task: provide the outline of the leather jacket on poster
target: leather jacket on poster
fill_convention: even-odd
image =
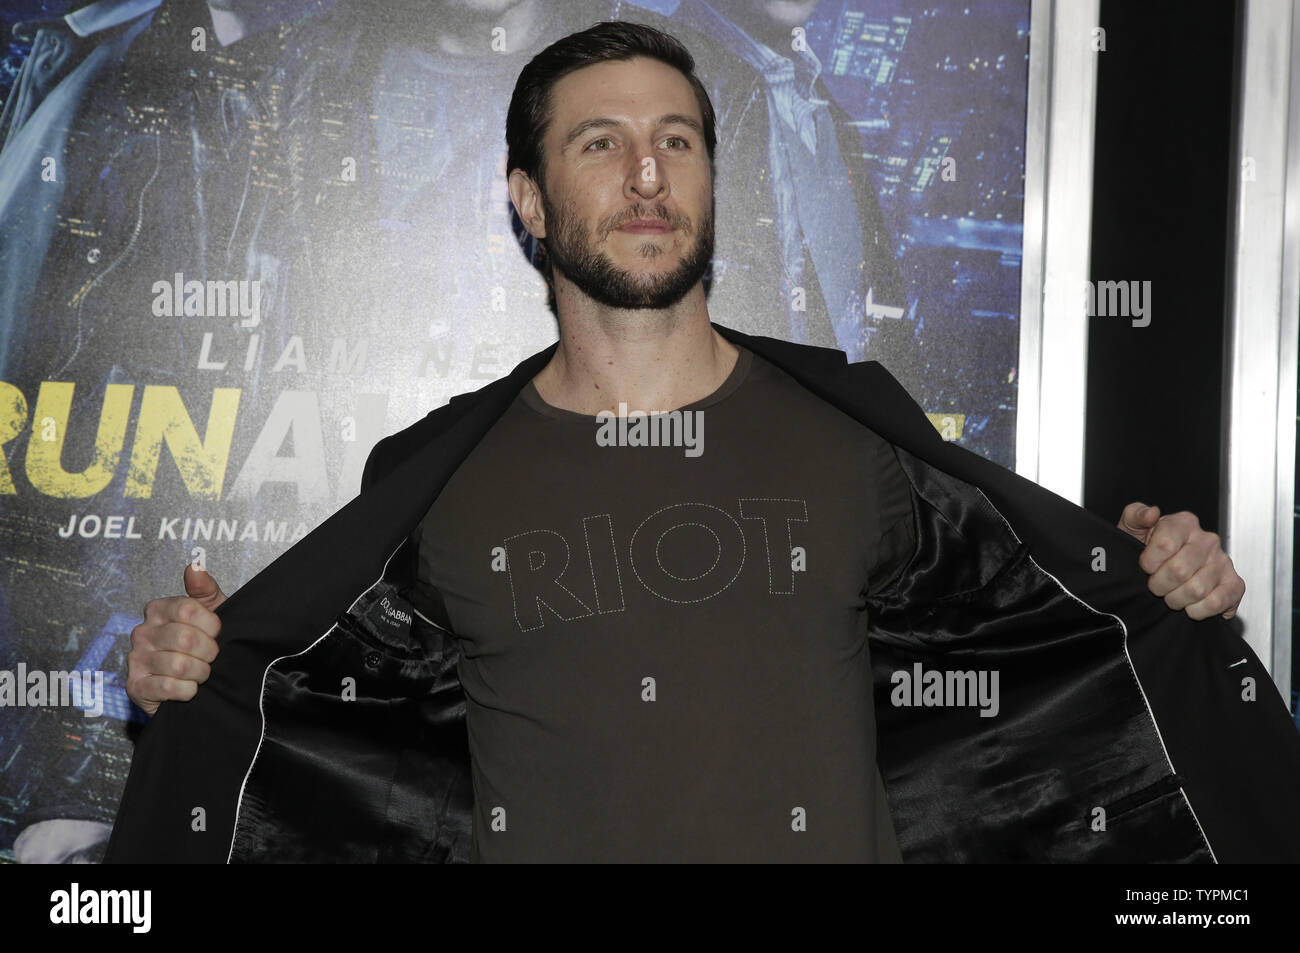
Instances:
[[[1141,544],[1106,521],[972,452],[945,441],[890,373],[876,361],[849,364],[840,351],[749,335],[714,324],[719,334],[777,364],[809,390],[891,441],[914,491],[918,546],[896,581],[869,604],[879,763],[903,857],[907,862],[1251,862],[1300,860],[1300,822],[1293,795],[1300,788],[1300,737],[1263,664],[1223,618],[1194,621],[1151,593],[1137,559]],[[164,703],[140,736],[106,859],[110,862],[469,861],[474,803],[456,637],[416,614],[408,627],[393,622],[412,574],[409,538],[450,476],[555,350],[554,343],[485,388],[459,396],[372,450],[360,494],[230,597],[219,609],[221,653],[193,701]],[[891,704],[892,672],[923,668],[999,671],[1000,711],[991,718],[970,707],[904,707]],[[345,679],[355,679],[355,700],[343,699]]]

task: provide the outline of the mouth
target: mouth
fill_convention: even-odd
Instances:
[[[674,230],[672,225],[660,219],[636,219],[622,226],[617,230],[640,234],[662,234]]]

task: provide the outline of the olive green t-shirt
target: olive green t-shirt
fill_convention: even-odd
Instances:
[[[911,490],[891,445],[744,347],[733,370],[716,392],[671,414],[608,420],[552,407],[530,382],[447,482],[416,533],[418,577],[410,598],[418,610],[449,627],[458,637],[475,800],[472,858],[475,862],[585,861],[894,862],[901,860],[878,768],[865,595],[891,581],[915,550]]]

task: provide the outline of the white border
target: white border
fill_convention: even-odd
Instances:
[[[1016,472],[1078,505],[1082,505],[1087,369],[1088,318],[1082,288],[1089,277],[1097,60],[1092,33],[1099,23],[1099,0],[1032,0],[1026,145]]]
[[[1244,625],[1244,638],[1267,667],[1290,708],[1292,580],[1297,358],[1297,317],[1300,305],[1300,71],[1293,67],[1294,55],[1300,52],[1300,4],[1295,0],[1244,0],[1236,126],[1237,147],[1232,187],[1232,253],[1224,347],[1223,441],[1222,480],[1224,508],[1221,518],[1223,545],[1248,587],[1238,613]]]

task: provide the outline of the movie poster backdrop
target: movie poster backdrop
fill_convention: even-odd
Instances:
[[[0,860],[95,861],[101,858],[143,716],[123,691],[131,632],[151,597],[181,594],[184,565],[200,562],[230,594],[356,493],[367,453],[377,440],[497,377],[557,338],[534,243],[513,213],[506,187],[505,111],[521,66],[550,42],[602,19],[637,20],[672,32],[692,51],[717,113],[715,256],[707,282],[712,320],[748,332],[841,349],[853,360],[879,360],[901,380],[946,438],[1014,468],[1029,16],[1029,0],[807,0],[803,3],[706,0],[104,0],[98,3],[4,0],[0,23],[0,585]]]

